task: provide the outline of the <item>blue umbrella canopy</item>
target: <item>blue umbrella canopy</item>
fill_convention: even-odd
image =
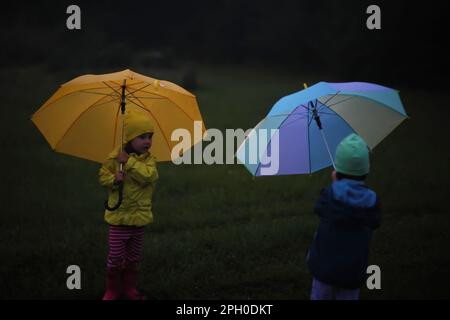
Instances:
[[[300,91],[281,98],[271,109],[267,116],[252,130],[238,149],[236,157],[254,176],[268,175],[303,174],[317,171],[334,164],[333,160],[336,148],[340,141],[349,134],[355,133],[361,136],[372,149],[400,124],[407,116],[397,90],[375,84],[362,82],[336,83],[320,82],[312,86]],[[267,164],[277,160],[277,170],[264,170]]]

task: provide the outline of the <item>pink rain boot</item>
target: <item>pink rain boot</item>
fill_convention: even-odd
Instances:
[[[103,297],[103,300],[116,300],[120,298],[121,292],[121,277],[120,268],[107,268],[106,290],[106,291]]]
[[[123,288],[123,292],[125,299],[132,300],[144,300],[147,298],[139,292],[136,287],[137,283],[138,273],[138,269],[137,264],[128,264],[123,270],[122,278]]]

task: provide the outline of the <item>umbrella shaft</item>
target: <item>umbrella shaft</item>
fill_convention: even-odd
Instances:
[[[321,134],[326,147],[328,153],[332,163],[334,169],[335,169],[335,165],[333,157],[330,151],[328,143],[325,137],[325,135],[322,128],[319,129],[319,130]]]
[[[310,104],[313,116],[314,119],[318,127],[325,145],[331,161],[334,169],[335,169],[335,165],[333,157],[329,148],[329,146],[325,136],[320,118],[317,111],[317,99],[314,104],[311,100],[309,103]]]
[[[125,87],[126,80],[125,79],[122,86],[121,103],[121,111],[123,115],[125,112],[126,98],[125,93],[125,89],[126,85]]]
[[[121,148],[120,149],[122,153],[123,148],[123,144],[124,126],[123,119],[125,114],[126,98],[125,93],[126,83],[126,79],[124,79],[123,82],[122,86],[121,101],[122,126],[121,133],[121,139],[120,144]],[[123,166],[121,162],[120,167],[120,171],[122,171],[122,168]]]
[[[317,106],[310,102],[311,107],[313,115],[313,117],[316,122],[316,123],[320,130],[322,130],[322,126],[320,118],[317,111]],[[317,101],[316,99],[316,103],[317,105]]]

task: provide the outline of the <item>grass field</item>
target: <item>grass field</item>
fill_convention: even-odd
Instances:
[[[155,299],[308,299],[312,280],[303,259],[319,220],[311,212],[320,189],[328,184],[331,168],[309,175],[253,178],[242,165],[180,165],[162,162],[159,166],[160,179],[154,197],[154,224],[147,228],[140,286]],[[3,71],[0,80],[2,86],[1,131],[2,197],[0,232],[0,298],[75,299],[99,299],[103,293],[107,247],[107,227],[103,220],[103,201],[106,195],[96,180],[99,165],[53,152],[28,118],[64,82],[83,72],[51,73],[41,66],[20,69],[12,68]],[[383,208],[382,226],[375,234],[369,263],[379,265],[382,273],[382,290],[362,290],[362,299],[411,299],[450,298],[450,209],[446,201],[450,188],[447,122],[450,115],[446,94],[398,87],[410,117],[378,146],[372,154],[372,171],[367,182],[381,197]],[[279,97],[301,89],[303,82],[365,80],[361,79],[333,79],[326,75],[306,75],[289,73],[285,70],[255,68],[201,66],[196,70],[199,87],[193,91],[197,97],[207,128],[251,128],[264,116]],[[67,290],[66,285],[66,268],[74,263],[82,269],[82,290]],[[177,70],[153,72],[147,68],[137,71],[178,82]]]

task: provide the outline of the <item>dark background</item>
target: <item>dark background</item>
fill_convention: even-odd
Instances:
[[[36,2],[12,1],[2,4],[2,18],[0,22],[2,46],[0,61],[2,65],[25,65],[45,62],[49,68],[56,69],[63,67],[73,69],[112,68],[129,63],[129,57],[139,55],[139,60],[150,65],[156,63],[170,65],[180,60],[239,64],[282,65],[299,72],[328,72],[338,77],[364,81],[382,81],[388,86],[405,85],[426,88],[445,87],[445,78],[448,65],[448,51],[444,45],[447,41],[446,16],[448,7],[443,0],[420,4],[409,1],[376,2],[356,0],[338,1],[266,1],[196,0],[190,1],[43,1]],[[67,17],[66,8],[73,3],[79,5],[82,13],[82,30],[70,31],[65,27]],[[366,25],[366,8],[372,3],[381,7],[382,30],[367,30]]]

